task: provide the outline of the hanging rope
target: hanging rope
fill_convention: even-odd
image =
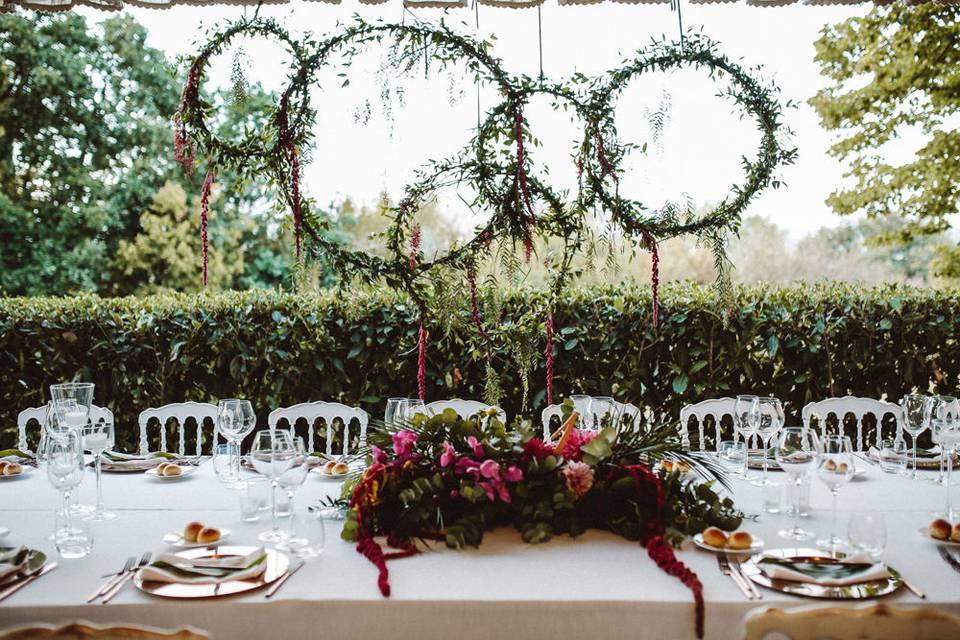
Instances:
[[[541,15],[541,7],[539,4],[537,7],[538,35],[539,55],[539,79],[542,81],[544,77],[543,56],[542,20]]]

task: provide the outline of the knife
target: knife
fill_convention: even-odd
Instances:
[[[960,574],[960,562],[951,554],[947,548],[943,546],[939,546],[938,550],[942,558],[956,571]]]
[[[58,566],[56,562],[50,562],[52,563],[47,563],[38,571],[17,582],[0,592],[0,601],[4,600],[23,587],[53,570]]]
[[[299,570],[306,562],[302,562],[295,567],[289,570],[274,583],[270,588],[265,595],[265,598],[271,598],[289,578]]]

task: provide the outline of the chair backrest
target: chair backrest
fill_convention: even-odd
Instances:
[[[876,420],[876,432],[875,445],[879,448],[882,440],[881,433],[881,425],[883,417],[888,414],[893,415],[896,430],[895,437],[899,439],[903,439],[903,425],[905,421],[905,414],[902,407],[890,402],[868,398],[847,396],[828,398],[820,401],[807,404],[802,410],[802,420],[805,427],[810,427],[812,418],[817,418],[820,436],[826,435],[827,417],[831,414],[836,416],[842,432],[844,417],[849,414],[853,415],[856,421],[857,434],[853,444],[856,451],[862,451],[870,446],[863,442],[863,418],[867,415],[873,415]]]
[[[36,453],[29,449],[27,438],[27,427],[31,421],[36,421],[39,427],[38,444],[43,440],[43,431],[46,418],[47,406],[34,407],[25,409],[18,414],[18,449],[28,453]],[[107,408],[91,405],[88,420],[94,422],[106,422],[113,423],[113,414],[111,410]]]
[[[186,437],[186,422],[190,417],[196,420],[196,442],[195,455],[201,455],[203,439],[203,427],[205,419],[211,419],[213,426],[211,441],[214,448],[218,442],[217,408],[214,404],[189,401],[187,402],[170,404],[155,408],[149,408],[139,413],[139,454],[145,454],[149,451],[148,436],[148,425],[151,420],[155,419],[159,421],[160,429],[160,451],[167,452],[166,424],[172,419],[176,421],[179,444],[178,453],[182,456],[186,455],[185,447]]]
[[[721,438],[720,428],[722,419],[729,416],[731,420],[734,420],[736,398],[724,397],[722,398],[708,399],[695,404],[688,404],[681,408],[680,416],[679,434],[681,439],[681,448],[688,451],[691,447],[688,424],[691,417],[696,418],[698,433],[697,449],[702,451],[706,449],[705,436],[705,422],[708,416],[714,419],[715,439],[715,446],[718,451]],[[734,439],[738,439],[735,430]]]
[[[631,427],[635,429],[639,427],[641,415],[639,407],[629,403],[622,403],[614,400],[614,410],[617,416]],[[558,420],[562,420],[562,407],[558,404],[550,404],[542,410],[541,417],[544,441],[551,436],[551,421],[555,416]],[[624,416],[629,419],[624,421]]]
[[[268,424],[271,429],[276,428],[281,420],[286,420],[293,428],[299,419],[303,419],[307,422],[308,432],[307,445],[311,451],[316,451],[315,434],[315,423],[319,418],[325,422],[326,444],[326,454],[333,454],[334,427],[335,421],[339,418],[343,425],[343,436],[342,455],[349,455],[350,429],[351,421],[356,420],[359,424],[359,449],[365,448],[366,442],[366,437],[369,418],[367,412],[362,409],[348,406],[340,403],[318,401],[298,404],[276,409],[268,415]]]
[[[883,604],[871,604],[860,607],[808,606],[785,610],[772,607],[757,608],[748,613],[745,619],[745,640],[763,640],[771,634],[778,638],[786,637],[790,640],[820,640],[826,638],[833,640],[901,640],[907,638],[914,640],[940,640],[960,637],[960,617],[930,607],[912,608],[896,608]]]
[[[0,633],[0,640],[126,640],[211,640],[207,633],[189,627],[173,630],[168,630],[130,624],[119,623],[101,626],[83,622],[56,626],[44,624],[22,627]]]
[[[506,425],[507,418],[506,413],[499,407],[472,400],[450,399],[431,402],[425,405],[427,412],[431,414],[438,414],[447,409],[453,409],[461,418],[466,419],[482,411],[490,409],[496,409],[499,420]]]

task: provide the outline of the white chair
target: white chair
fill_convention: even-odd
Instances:
[[[820,435],[825,436],[828,416],[832,414],[836,416],[842,433],[845,415],[852,414],[856,422],[857,431],[854,447],[856,451],[864,451],[863,432],[863,418],[867,415],[872,415],[876,421],[876,445],[879,450],[882,441],[881,432],[881,426],[883,417],[888,414],[893,416],[896,427],[896,438],[903,439],[903,425],[905,421],[905,414],[902,407],[894,403],[868,398],[847,396],[830,398],[807,404],[802,411],[803,426],[810,428],[812,418],[817,418]]]
[[[639,407],[629,403],[621,403],[614,400],[614,410],[623,422],[626,422],[630,427],[635,429],[639,427],[641,414]],[[551,404],[541,411],[541,418],[544,440],[548,439],[552,432],[551,427],[551,421],[555,417],[562,422],[562,407],[558,404]],[[629,420],[622,420],[625,416]]]
[[[0,633],[0,640],[37,640],[41,639],[60,640],[211,640],[207,633],[188,627],[172,630],[137,625],[118,623],[107,626],[94,625],[85,621],[58,626],[44,624],[22,627],[6,631]]]
[[[343,423],[343,436],[342,455],[349,455],[350,429],[351,422],[355,420],[359,423],[359,448],[363,449],[366,444],[366,437],[369,418],[367,412],[362,409],[348,406],[340,403],[316,401],[276,409],[268,415],[268,424],[270,429],[275,429],[281,420],[285,420],[294,428],[298,420],[302,419],[306,421],[308,429],[308,435],[307,444],[311,451],[316,451],[315,434],[315,422],[321,418],[325,423],[326,443],[326,455],[333,455],[332,447],[334,438],[334,423],[338,419]]]
[[[781,640],[785,637],[789,640],[906,640],[943,640],[960,637],[960,617],[930,607],[910,608],[896,608],[883,604],[871,604],[859,607],[809,606],[783,610],[772,607],[763,607],[752,610],[746,615],[744,640],[764,640],[769,634]]]
[[[27,436],[27,428],[32,421],[36,421],[38,425],[38,449],[43,436],[43,428],[46,418],[47,406],[35,407],[25,409],[18,414],[18,449],[28,453],[35,453],[28,447]],[[91,405],[89,420],[93,422],[106,422],[113,423],[113,416],[112,411],[106,408]]]
[[[425,405],[428,414],[437,415],[448,409],[453,409],[461,418],[466,419],[482,411],[490,409],[496,409],[499,420],[505,425],[507,421],[507,417],[505,412],[499,407],[472,400],[451,399],[432,402]]]
[[[203,440],[203,426],[206,419],[210,419],[213,425],[212,436],[212,449],[218,443],[217,408],[214,404],[189,401],[181,403],[174,403],[155,408],[149,408],[139,413],[139,453],[143,455],[149,452],[148,436],[148,426],[151,420],[155,419],[159,421],[159,427],[160,438],[159,451],[167,452],[166,426],[171,419],[176,421],[179,444],[178,454],[185,457],[186,428],[188,419],[193,418],[196,423],[196,441],[195,456],[201,456]]]
[[[705,438],[705,422],[708,417],[712,417],[714,421],[715,439],[715,447],[718,452],[721,439],[721,422],[724,417],[729,417],[733,422],[735,413],[735,398],[725,397],[721,398],[709,399],[691,405],[685,405],[680,412],[680,424],[678,429],[681,440],[681,449],[690,450],[689,422],[691,417],[696,418],[698,433],[698,449],[702,451],[706,449]],[[734,439],[738,441],[738,437],[734,428]]]

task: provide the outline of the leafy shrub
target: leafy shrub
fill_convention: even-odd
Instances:
[[[311,400],[333,400],[363,407],[375,418],[382,416],[385,397],[416,394],[416,309],[397,294],[353,290],[310,296],[257,292],[105,299],[92,296],[65,298],[12,298],[0,300],[0,448],[15,444],[17,411],[44,403],[50,383],[74,378],[96,382],[96,403],[110,407],[116,415],[120,447],[135,449],[138,412],[147,407],[188,400],[213,401],[219,397],[250,397],[263,425],[271,408]],[[838,284],[782,288],[739,288],[728,315],[711,288],[674,283],[662,291],[659,329],[651,327],[649,289],[602,287],[573,291],[556,305],[556,398],[579,391],[607,395],[645,407],[653,420],[676,420],[682,404],[748,391],[777,395],[787,403],[788,423],[799,423],[800,408],[809,401],[845,394],[894,399],[913,390],[953,393],[960,373],[960,349],[956,336],[958,292],[891,286],[867,289]],[[521,411],[522,381],[510,339],[535,349],[530,400],[524,412],[538,419],[545,402],[542,316],[535,325],[523,314],[544,307],[546,292],[522,290],[503,293],[493,363],[504,392],[501,404],[511,417]],[[465,306],[434,325],[427,353],[427,400],[452,397],[482,398],[486,376],[484,348]],[[529,336],[512,328],[523,324],[535,327]]]

